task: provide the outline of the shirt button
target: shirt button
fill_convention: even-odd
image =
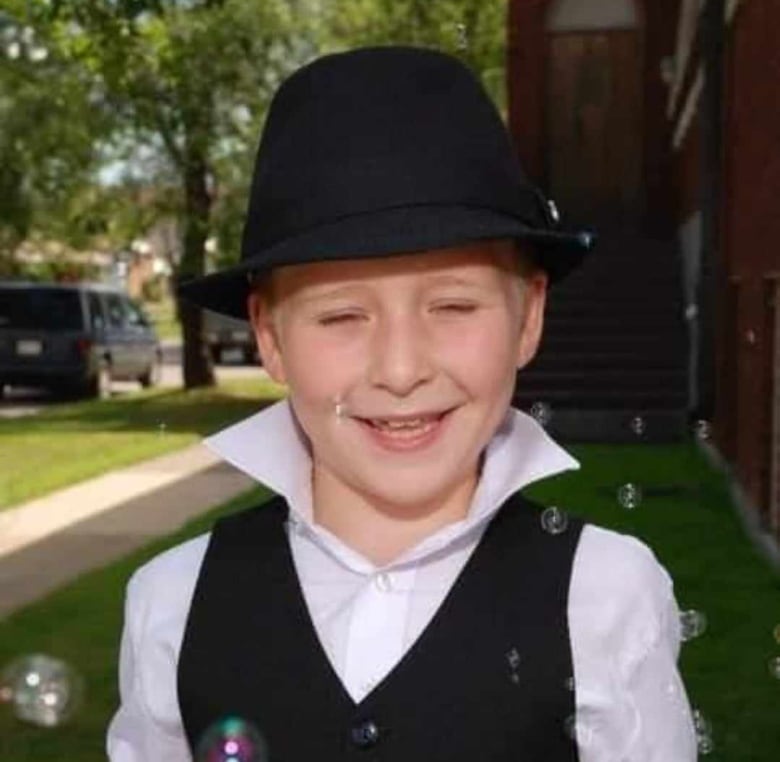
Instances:
[[[376,744],[379,738],[379,729],[375,722],[371,720],[367,720],[353,726],[351,730],[351,739],[354,745],[363,748],[368,748]]]
[[[391,580],[390,575],[385,572],[379,572],[374,578],[374,582],[376,586],[380,591],[387,592],[392,589],[392,584]]]

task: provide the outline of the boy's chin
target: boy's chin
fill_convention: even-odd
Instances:
[[[421,516],[438,510],[461,489],[466,486],[462,474],[456,479],[435,482],[429,478],[410,478],[407,473],[406,478],[371,480],[364,484],[364,494],[370,502],[383,512],[401,517]]]

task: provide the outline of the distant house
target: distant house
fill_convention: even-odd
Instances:
[[[594,221],[605,244],[565,296],[576,301],[578,314],[567,317],[563,299],[551,301],[551,325],[545,339],[558,346],[559,355],[580,335],[591,355],[601,352],[600,365],[575,353],[570,361],[540,358],[540,384],[528,393],[539,395],[565,377],[570,388],[557,391],[561,406],[609,426],[609,417],[640,409],[672,431],[675,413],[684,412],[689,424],[698,419],[712,421],[712,443],[727,460],[766,529],[780,537],[780,220],[777,206],[780,195],[780,102],[776,90],[780,77],[780,2],[773,0],[510,0],[508,39],[509,120],[526,170],[558,203],[571,224]],[[589,334],[580,326],[612,299],[611,310]],[[643,312],[658,327],[655,343],[644,334]],[[682,366],[664,360],[677,352],[676,335],[683,336]],[[657,303],[668,313],[680,313],[677,324],[663,322]],[[606,394],[590,390],[586,379],[600,374],[598,385]],[[617,331],[629,335],[619,355],[608,347],[620,344]],[[588,373],[576,373],[586,361],[594,366]],[[619,291],[629,298],[618,304]]]

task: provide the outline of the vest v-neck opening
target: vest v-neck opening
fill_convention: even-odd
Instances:
[[[297,572],[289,538],[284,530],[284,519],[278,527],[284,535],[284,565],[291,578],[289,582],[295,593],[290,603],[294,605],[295,611],[308,638],[314,644],[319,660],[326,663],[329,676],[336,681],[345,699],[356,712],[372,702],[376,695],[390,683],[396,673],[408,668],[407,664],[414,660],[416,653],[425,647],[427,641],[432,637],[429,633],[436,630],[440,626],[440,621],[446,614],[448,609],[457,603],[457,599],[473,565],[478,563],[477,557],[480,553],[483,546],[484,535],[482,536],[448,591],[420,634],[382,679],[359,701],[354,700],[343,681],[336,671],[324,645],[318,633]],[[489,532],[495,514],[484,529],[484,533]],[[285,509],[289,513],[289,506],[285,505]]]

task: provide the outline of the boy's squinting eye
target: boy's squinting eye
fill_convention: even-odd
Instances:
[[[440,303],[433,306],[436,311],[441,311],[458,314],[467,314],[475,311],[477,306],[476,304],[467,302],[449,302],[445,303]]]
[[[326,325],[344,324],[358,320],[362,317],[362,313],[348,312],[328,314],[318,317],[317,321],[319,325],[328,326]]]

